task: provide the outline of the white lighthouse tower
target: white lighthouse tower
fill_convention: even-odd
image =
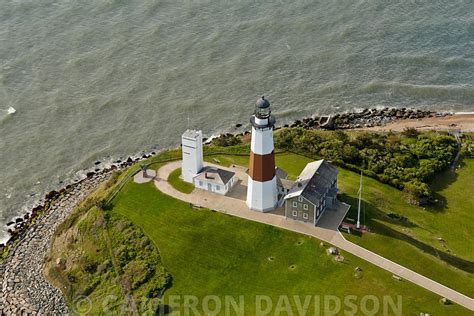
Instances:
[[[278,200],[273,139],[273,129],[275,120],[271,113],[269,101],[262,96],[256,103],[254,115],[250,119],[252,126],[251,151],[250,156],[247,196],[247,204],[250,209],[263,212],[272,210],[276,207]]]
[[[187,130],[182,136],[182,177],[184,181],[189,183],[193,183],[193,179],[203,168],[203,158],[202,135],[202,131],[191,130]]]

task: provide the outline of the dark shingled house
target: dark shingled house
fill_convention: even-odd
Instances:
[[[326,160],[320,160],[308,164],[301,173],[293,186],[285,197],[285,218],[303,221],[316,225],[319,220],[326,209],[332,207],[336,201],[337,191],[337,178],[338,170]]]

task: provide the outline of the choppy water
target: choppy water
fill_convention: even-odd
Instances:
[[[282,122],[313,113],[327,113],[377,105],[404,106],[442,110],[474,110],[474,1],[423,1],[353,0],[318,1],[300,0],[260,1],[256,0],[72,1],[0,0],[0,222],[4,223],[31,205],[48,190],[104,157],[116,158],[123,155],[179,144],[179,134],[187,127],[202,128],[206,134],[234,130],[234,123],[247,123],[255,99],[263,93],[271,100],[278,119]],[[11,105],[18,111],[9,116],[6,111]]]

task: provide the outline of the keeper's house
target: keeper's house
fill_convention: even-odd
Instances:
[[[287,219],[292,219],[307,222],[316,225],[320,218],[327,208],[331,208],[336,202],[337,192],[337,169],[324,159],[307,164],[301,173],[293,186],[285,197],[285,215]]]

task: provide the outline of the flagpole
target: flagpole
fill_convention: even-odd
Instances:
[[[362,187],[362,171],[361,169],[360,182],[359,192],[358,209],[357,223],[356,228],[359,229],[360,229],[360,217],[361,205]]]

